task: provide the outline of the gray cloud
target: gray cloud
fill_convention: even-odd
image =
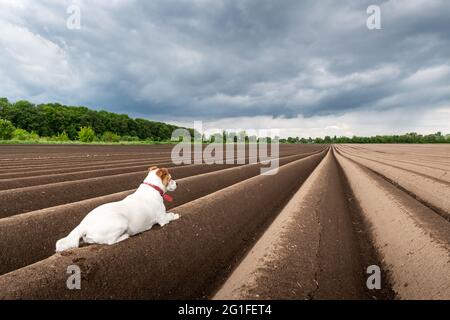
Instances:
[[[450,103],[450,68],[450,3],[445,0],[436,0],[292,1],[258,0],[236,1],[203,0],[187,1],[115,1],[107,2],[79,1],[82,17],[81,30],[67,30],[66,25],[66,8],[72,1],[23,1],[0,3],[0,82],[0,95],[13,99],[25,98],[36,101],[53,101],[97,107],[138,116],[167,120],[176,119],[205,119],[262,116],[288,118],[338,115],[364,110],[377,111],[413,107],[424,112]],[[366,28],[366,9],[372,3],[382,7],[382,30],[370,31]]]

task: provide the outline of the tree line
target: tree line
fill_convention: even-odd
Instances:
[[[368,137],[355,136],[351,137],[339,136],[330,136],[311,138],[312,137],[306,138],[292,137],[284,138],[274,137],[278,142],[284,144],[323,144],[356,143],[360,144],[371,143],[413,143],[417,144],[430,143],[450,143],[450,134],[444,135],[440,132],[432,134],[424,135],[413,132],[400,135],[379,135]],[[274,140],[270,137],[263,138],[249,135],[244,131],[236,132],[231,132],[223,131],[221,136],[220,135],[214,135],[207,137],[203,135],[202,140],[207,143],[218,142],[226,143],[235,142],[243,142],[248,143],[259,142],[263,139],[266,143],[270,143]]]
[[[0,98],[0,118],[11,122],[14,127],[41,137],[66,137],[70,140],[77,140],[80,138],[80,131],[84,131],[81,136],[88,136],[90,140],[94,133],[94,140],[103,138],[116,140],[119,138],[126,141],[148,140],[155,141],[170,141],[172,131],[180,127],[169,124],[141,119],[134,119],[125,114],[118,114],[110,112],[92,110],[83,106],[68,106],[57,103],[34,104],[28,101],[24,100],[17,101],[13,103],[6,98]]]
[[[414,143],[418,144],[425,143],[450,143],[450,134],[444,135],[440,132],[432,134],[424,135],[413,132],[400,135],[379,135],[368,137],[362,137],[358,136],[348,137],[343,136],[339,137],[335,136],[334,137],[328,136],[321,138],[308,138],[290,137],[286,139],[280,139],[280,143],[309,143],[328,144],[351,143],[357,143],[361,144],[370,143]]]
[[[13,138],[17,140],[36,140],[42,137],[48,137],[48,141],[62,141],[79,140],[84,142],[101,141],[108,142],[131,141],[171,141],[172,131],[181,128],[174,125],[142,119],[134,119],[125,114],[120,114],[104,111],[97,111],[81,106],[68,106],[57,103],[34,104],[25,100],[21,100],[13,103],[6,98],[0,98],[0,140],[7,140]],[[450,143],[450,134],[444,135],[440,132],[433,134],[424,135],[412,132],[402,135],[380,135],[369,137],[361,137],[357,136],[347,137],[327,136],[323,138],[307,138],[291,137],[284,139],[279,139],[279,143],[312,143],[323,144],[346,143]],[[223,131],[222,137],[202,137],[203,142],[221,141],[226,142],[258,142],[262,139],[255,136],[248,136],[245,131],[237,132],[229,132]],[[200,135],[192,129],[188,129],[192,137]],[[272,139],[268,137],[266,141],[271,144]]]

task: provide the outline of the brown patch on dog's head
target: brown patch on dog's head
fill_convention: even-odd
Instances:
[[[159,168],[156,172],[156,174],[161,180],[164,186],[167,186],[170,180],[171,180],[171,176],[168,169],[166,168]]]
[[[156,166],[152,166],[148,168],[148,170],[149,172],[155,170],[159,168]]]

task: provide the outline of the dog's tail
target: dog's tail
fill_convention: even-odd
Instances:
[[[79,241],[81,237],[85,235],[85,233],[84,229],[82,225],[78,225],[74,230],[72,230],[68,236],[57,241],[56,244],[56,252],[59,252],[67,250],[73,248],[77,248],[79,245]]]

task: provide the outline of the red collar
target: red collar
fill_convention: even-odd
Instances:
[[[171,202],[173,201],[173,198],[170,196],[164,193],[164,191],[159,187],[155,185],[149,183],[143,182],[143,184],[147,185],[153,188],[160,193],[160,194],[163,198],[163,199],[168,201]]]

